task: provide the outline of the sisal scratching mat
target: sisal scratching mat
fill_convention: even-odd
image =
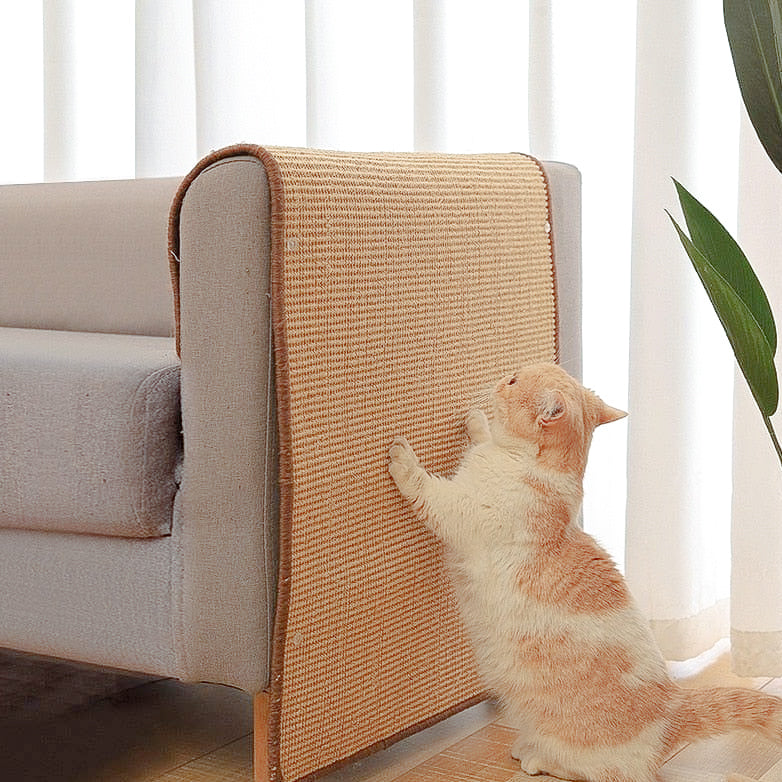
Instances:
[[[291,782],[396,739],[482,698],[482,689],[449,585],[441,569],[441,547],[411,513],[387,474],[387,452],[394,435],[405,434],[427,468],[443,473],[452,471],[466,442],[462,420],[477,395],[520,364],[556,358],[556,313],[546,181],[537,162],[522,155],[355,154],[242,146],[222,155],[250,154],[259,157],[267,170],[272,198],[272,259],[274,332],[281,447],[281,566],[273,659],[271,764],[274,778]]]

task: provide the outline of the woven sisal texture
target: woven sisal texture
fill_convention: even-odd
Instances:
[[[546,181],[537,162],[521,155],[456,156],[412,154],[380,155],[255,148],[269,175],[272,200],[273,313],[281,441],[281,573],[276,623],[272,689],[272,777],[291,782],[397,738],[481,698],[482,689],[441,561],[441,547],[413,516],[387,474],[387,450],[395,434],[405,434],[427,468],[444,474],[453,469],[465,444],[462,419],[477,395],[519,364],[556,358],[556,313]]]

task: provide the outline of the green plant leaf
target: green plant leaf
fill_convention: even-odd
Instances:
[[[742,97],[751,121],[759,138],[769,157],[778,170],[782,172],[782,0],[724,0],[723,7],[725,25]]]
[[[763,416],[768,418],[777,410],[779,397],[778,381],[771,348],[761,328],[748,307],[729,283],[700,251],[673,218],[668,214],[723,326],[739,366],[749,386],[755,400]]]
[[[750,311],[760,327],[774,355],[777,347],[777,335],[774,318],[769,302],[764,290],[744,253],[730,234],[711,212],[689,193],[680,183],[674,180],[682,210],[692,242],[709,263],[732,288]]]

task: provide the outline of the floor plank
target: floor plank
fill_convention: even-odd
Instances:
[[[160,681],[127,690],[121,696],[104,700],[57,716],[15,723],[8,718],[0,731],[0,780],[23,782],[145,782],[217,750],[252,730],[252,702],[247,694],[214,685],[187,685],[172,681]]]
[[[70,673],[44,662],[39,683],[31,687],[30,699],[18,696],[23,676],[35,675],[32,667],[0,676],[0,780],[18,782],[252,782],[252,701],[246,694],[224,687],[127,678],[93,680],[94,670],[79,682],[78,670]],[[481,704],[368,758],[328,775],[322,782],[506,782],[527,779],[543,782],[551,777],[525,778],[509,755],[515,733],[490,704]],[[686,747],[665,764],[660,782],[724,782],[729,772],[764,782],[782,782],[782,748],[757,737],[736,734]],[[696,665],[672,666],[685,686],[753,686],[782,696],[782,679],[739,679],[730,672],[728,658],[723,652]],[[2,698],[3,681],[14,681]]]
[[[482,703],[468,709],[442,722],[415,734],[393,745],[384,751],[358,761],[322,778],[321,782],[393,782],[435,755],[494,722],[498,713],[491,703]]]
[[[705,771],[716,775],[720,782],[724,782],[725,775],[729,773],[737,773],[756,779],[769,772],[782,757],[780,747],[764,739],[750,735],[732,734],[732,735],[696,742],[686,747],[665,764],[664,782],[678,782],[682,780],[697,779],[696,775]]]
[[[252,737],[248,736],[240,739],[155,778],[155,782],[218,782],[249,782],[252,778],[253,771],[252,762]]]

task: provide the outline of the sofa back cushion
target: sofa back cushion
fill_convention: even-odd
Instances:
[[[131,537],[152,537],[169,534],[182,447],[179,389],[179,364],[171,338],[0,328],[0,527]]]
[[[0,187],[0,326],[167,336],[173,335],[173,308],[168,269],[167,240],[168,209],[180,180],[175,178],[116,181],[9,185]]]

